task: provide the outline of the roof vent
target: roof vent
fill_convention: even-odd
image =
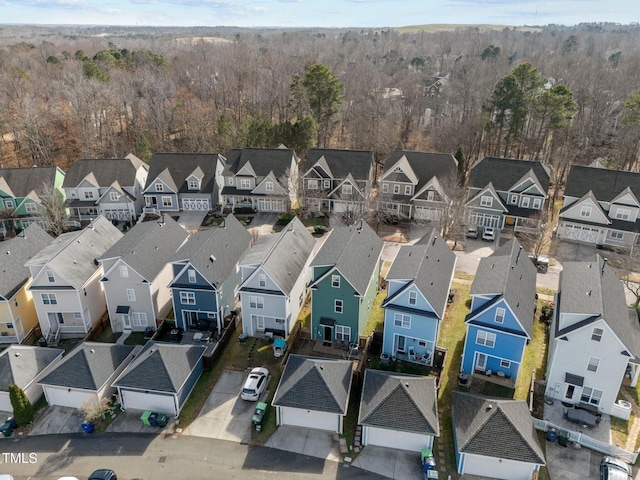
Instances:
[[[493,409],[493,405],[491,404],[489,404],[486,409],[487,412],[492,410]]]
[[[212,262],[213,263],[216,259],[217,258],[213,255],[210,255],[209,259],[211,263]]]
[[[4,252],[8,255],[9,255],[12,253],[9,251]]]
[[[95,348],[94,350],[93,348],[88,351],[93,354],[94,352],[95,354]]]
[[[405,387],[408,388],[409,388],[409,383],[405,383]]]
[[[319,369],[322,370],[324,370],[324,366],[323,365],[319,365]]]
[[[97,258],[94,258],[93,261],[94,265],[97,265],[95,266],[99,265],[99,262]]]
[[[16,357],[20,357],[21,353],[19,352],[15,352],[14,355]]]
[[[585,294],[590,297],[592,295],[592,291],[590,290]]]

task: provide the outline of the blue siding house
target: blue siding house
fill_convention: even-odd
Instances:
[[[443,318],[456,262],[456,256],[436,231],[433,229],[414,245],[401,247],[386,277],[388,284],[388,295],[381,305],[385,310],[383,345],[383,353],[390,357],[428,365],[433,365],[434,352],[438,338],[440,323]]]
[[[462,371],[467,374],[482,373],[489,375],[494,374],[516,382],[519,374],[525,348],[531,338],[536,302],[535,298],[536,270],[517,240],[513,239],[494,252],[491,256],[481,259],[478,270],[471,288],[471,311],[466,318],[467,330],[462,361]]]
[[[172,261],[173,279],[169,286],[171,290],[176,327],[186,330],[202,321],[207,321],[220,333],[224,316],[235,309],[238,288],[241,281],[241,275],[238,263],[240,259],[250,246],[251,236],[233,215],[229,215],[219,227],[197,232],[177,251]]]

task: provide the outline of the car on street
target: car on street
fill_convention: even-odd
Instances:
[[[632,477],[629,465],[622,461],[616,458],[608,456],[604,456],[600,464],[600,480],[627,480]]]
[[[117,480],[117,476],[113,470],[109,469],[98,469],[93,472],[88,478],[88,480]]]
[[[482,234],[482,240],[487,241],[491,241],[492,243],[495,239],[495,229],[492,227],[485,227]]]
[[[252,369],[243,386],[240,396],[243,400],[252,401],[258,401],[267,384],[269,373],[267,369],[263,367],[257,367]]]
[[[474,226],[469,226],[466,230],[465,234],[466,238],[475,239],[477,239],[479,235],[478,227]]]

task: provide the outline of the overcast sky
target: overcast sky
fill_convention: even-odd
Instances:
[[[572,25],[584,22],[614,22],[627,24],[640,21],[640,2],[636,0],[442,0],[0,0],[0,23],[65,24],[141,25],[174,26],[215,26],[348,27],[392,27],[432,23],[463,24],[535,25],[557,24]]]

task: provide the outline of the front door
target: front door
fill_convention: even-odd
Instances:
[[[130,315],[126,314],[122,314],[124,315],[121,315],[122,319],[123,327],[125,329],[131,329],[131,324]]]
[[[48,319],[50,328],[50,331],[55,332],[57,331],[59,326],[57,314],[53,312],[50,312],[46,315],[48,315]]]
[[[487,362],[487,355],[483,353],[477,353],[476,356],[476,364],[475,368],[480,371],[485,371]]]
[[[333,328],[325,325],[324,328],[323,337],[323,341],[331,343],[333,339]]]
[[[404,354],[406,350],[406,337],[404,336],[398,336],[397,351],[399,353]]]
[[[198,321],[198,313],[194,311],[183,311],[183,319],[185,327],[186,328],[192,327],[197,325]]]
[[[571,384],[570,383],[567,387],[565,395],[565,399],[570,400],[572,400],[575,393],[575,386]]]

